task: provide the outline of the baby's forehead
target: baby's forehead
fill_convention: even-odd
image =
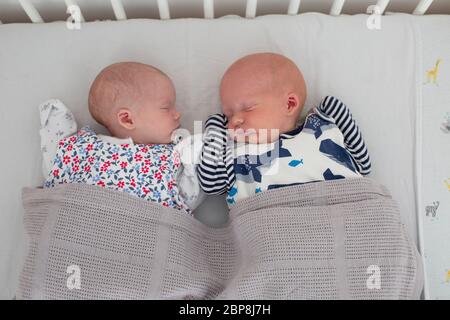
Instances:
[[[241,68],[233,71],[225,76],[222,81],[220,90],[222,95],[232,96],[239,95],[242,99],[245,96],[251,96],[266,95],[271,93],[277,81],[276,76],[271,70],[265,69]]]
[[[99,111],[108,111],[104,109],[114,108],[116,104],[132,104],[137,101],[163,98],[163,94],[171,94],[172,86],[171,80],[163,73],[152,66],[134,63],[119,63],[105,68],[98,76],[94,82],[90,94],[97,105],[102,106]]]
[[[257,54],[255,55],[251,55],[240,59],[233,63],[227,71],[227,73],[237,73],[237,74],[249,72],[254,73],[260,73],[269,76],[276,74],[278,72],[293,70],[297,68],[289,59],[285,57],[280,55],[263,54],[259,55]]]
[[[260,57],[256,56],[254,57],[250,57],[239,60],[230,67],[225,73],[222,80],[222,84],[239,83],[246,84],[259,85],[263,86],[277,82],[284,81],[288,81],[296,71],[296,66],[291,64],[288,60],[284,60],[279,57]]]
[[[227,69],[221,81],[221,95],[227,95],[234,92],[242,92],[249,91],[256,92],[260,91],[261,94],[268,94],[284,87],[289,87],[293,85],[300,86],[303,81],[303,77],[299,69],[295,63],[288,58],[278,54],[264,53],[246,56],[238,60]]]
[[[168,92],[172,87],[172,83],[168,76],[163,73],[156,68],[128,66],[115,71],[116,75],[115,79],[112,81],[107,81],[114,91],[115,91],[119,94],[128,94],[136,96],[147,96],[151,94]]]

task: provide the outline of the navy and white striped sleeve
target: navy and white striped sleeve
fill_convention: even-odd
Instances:
[[[232,151],[227,145],[227,125],[228,121],[225,115],[221,114],[213,114],[207,120],[205,126],[204,142],[200,158],[200,162],[197,168],[197,174],[202,190],[207,194],[222,194],[231,188],[234,183],[235,179],[233,164]]]
[[[344,137],[344,141],[346,148],[349,152],[356,167],[359,173],[363,175],[368,175],[371,170],[371,163],[369,153],[361,133],[355,121],[352,117],[350,110],[342,101],[332,96],[326,96],[319,105],[318,110],[334,120],[335,123],[342,133]]]

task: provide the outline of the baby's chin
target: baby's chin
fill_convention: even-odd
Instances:
[[[148,144],[169,144],[175,142],[180,135],[183,135],[179,132],[184,132],[181,130],[186,130],[184,129],[180,129],[180,126],[178,126],[173,129],[165,131],[164,135],[162,135],[158,138],[153,139],[149,139],[155,141]],[[183,136],[185,135],[184,133]]]
[[[139,144],[157,145],[155,144],[169,144],[172,142],[170,133],[166,137],[152,138],[148,138],[144,141]]]
[[[234,141],[239,143],[258,144],[264,144],[271,143],[277,140],[279,136],[278,134],[271,134],[251,132],[252,133],[242,134],[237,134],[233,135],[233,137]]]

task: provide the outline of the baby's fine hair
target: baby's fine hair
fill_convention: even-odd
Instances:
[[[122,106],[133,107],[138,103],[142,93],[140,82],[142,82],[142,73],[152,73],[156,75],[162,75],[166,77],[168,76],[157,68],[150,65],[137,62],[118,62],[105,67],[95,78],[90,88],[88,99],[88,104],[90,113],[97,122],[107,127],[110,122],[115,110]]]

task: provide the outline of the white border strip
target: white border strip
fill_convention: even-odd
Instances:
[[[413,19],[411,19],[414,32],[415,43],[416,81],[416,96],[415,133],[415,142],[414,146],[415,150],[414,180],[414,184],[416,204],[416,219],[418,235],[418,246],[422,260],[424,277],[424,298],[429,299],[428,281],[427,276],[425,258],[425,248],[423,235],[423,222],[421,215],[423,208],[423,201],[422,197],[423,181],[423,156],[422,152],[423,136],[423,99],[422,92],[423,88],[422,83],[423,58],[422,53],[423,48],[422,35]]]

